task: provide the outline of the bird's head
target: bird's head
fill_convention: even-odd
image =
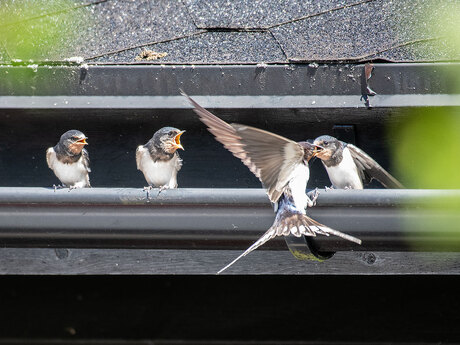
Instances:
[[[333,155],[340,149],[341,145],[340,141],[338,140],[334,137],[326,135],[324,135],[315,139],[313,144],[321,146],[324,149],[316,155],[316,156],[322,160],[327,161],[332,158]]]
[[[304,160],[308,162],[310,161],[310,159],[316,156],[321,152],[322,152],[323,148],[322,146],[310,143],[311,142],[299,142],[299,144],[303,147],[304,151]]]
[[[71,154],[76,155],[80,154],[86,144],[87,146],[88,144],[86,140],[87,138],[81,131],[75,130],[69,130],[62,135],[59,142],[59,145],[63,146],[66,151]]]
[[[178,149],[184,149],[180,141],[180,137],[186,130],[180,130],[176,128],[172,127],[164,127],[156,131],[152,139],[155,146],[156,147],[169,154],[173,153]]]

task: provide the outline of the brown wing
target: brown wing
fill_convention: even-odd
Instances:
[[[202,107],[192,99],[183,93],[192,104],[201,121],[205,124],[218,141],[236,157],[240,159],[260,180],[266,190],[270,200],[275,203],[282,194],[289,180],[290,175],[298,164],[303,164],[304,149],[295,142],[278,135],[252,127],[238,124],[229,124],[214,115]]]
[[[56,159],[56,155],[54,149],[51,147],[47,149],[46,154],[46,160],[49,168],[53,170],[54,164]]]
[[[363,179],[368,179],[368,183],[373,178],[379,181],[384,187],[392,189],[403,189],[404,187],[401,183],[385,170],[379,164],[363,151],[357,147],[351,144],[346,144],[354,160]]]
[[[91,172],[90,166],[90,162],[89,155],[86,149],[83,149],[82,151],[83,163],[87,171],[87,172]]]
[[[143,154],[145,149],[143,145],[141,145],[137,147],[136,152],[136,161],[137,169],[140,170],[141,170],[141,162]]]

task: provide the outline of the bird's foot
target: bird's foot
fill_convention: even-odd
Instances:
[[[325,190],[327,193],[327,191],[335,189],[332,185],[331,187],[325,186]]]
[[[162,192],[165,190],[170,189],[170,187],[166,185],[159,187],[159,190],[157,196],[158,197],[161,193]]]
[[[64,187],[65,186],[53,184],[53,188],[55,193],[57,189],[63,189]]]
[[[318,188],[315,188],[315,189],[307,193],[307,195],[309,199],[308,203],[307,201],[307,206],[310,207],[316,206],[316,202],[319,195],[320,194]]]
[[[69,192],[74,189],[75,189],[79,188],[75,186],[69,186],[69,188],[68,192]]]
[[[143,192],[144,191],[146,192],[147,200],[150,200],[150,192],[153,188],[153,187],[149,185],[149,186],[143,188]]]
[[[346,190],[348,190],[353,189],[349,186],[345,186],[344,189]]]

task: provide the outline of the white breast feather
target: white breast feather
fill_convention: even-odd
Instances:
[[[49,148],[47,152],[47,160],[50,167],[61,182],[62,183],[67,186],[78,187],[86,187],[87,183],[87,175],[88,173],[83,163],[83,155],[77,162],[68,164],[60,162],[57,158],[53,148]]]
[[[290,178],[289,187],[291,191],[294,202],[297,208],[305,213],[305,208],[307,207],[309,199],[306,193],[306,189],[307,183],[309,179],[309,168],[303,164],[298,164],[292,173]]]
[[[161,161],[154,162],[147,149],[141,146],[140,145],[138,149],[141,153],[138,164],[139,169],[143,172],[145,178],[148,184],[156,187],[167,186],[170,188],[176,188],[177,186],[176,178],[177,172],[180,167],[180,158],[176,155],[169,161],[165,162]]]
[[[363,184],[359,175],[358,170],[349,150],[346,146],[343,151],[343,159],[337,166],[333,166],[329,167],[325,166],[330,179],[334,187],[337,188],[342,189],[346,187],[354,189],[363,189]]]

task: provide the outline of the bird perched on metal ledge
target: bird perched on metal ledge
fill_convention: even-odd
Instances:
[[[147,191],[153,187],[158,187],[162,190],[172,188],[177,188],[177,175],[182,166],[182,160],[179,156],[177,149],[184,149],[180,141],[181,135],[186,131],[171,127],[163,127],[154,133],[153,137],[144,145],[137,146],[136,157],[137,169],[142,171],[149,187],[144,187]]]
[[[333,136],[324,135],[315,139],[314,144],[322,146],[324,149],[316,156],[321,159],[330,179],[333,188],[344,189],[363,189],[364,184],[370,183],[372,179],[378,180],[384,187],[396,189],[404,188],[405,187],[367,154],[356,146],[340,141]]]
[[[314,220],[306,215],[306,207],[314,205],[318,195],[317,191],[311,198],[305,193],[309,175],[308,161],[322,151],[323,147],[305,142],[296,142],[275,134],[256,128],[239,124],[229,124],[209,112],[188,96],[182,92],[188,99],[201,120],[218,141],[236,157],[240,159],[261,181],[271,202],[275,203],[276,217],[274,223],[265,233],[262,237],[237,258],[217,273],[221,273],[241,258],[276,236],[293,234],[295,236],[316,236],[316,234],[328,235],[332,234],[359,244],[361,240],[330,228]]]
[[[46,152],[46,159],[49,167],[55,174],[63,185],[69,188],[69,190],[76,188],[90,187],[89,174],[91,171],[89,165],[89,157],[88,153],[83,147],[88,144],[86,140],[87,138],[81,131],[75,130],[69,130],[62,135],[56,146],[48,148]]]

